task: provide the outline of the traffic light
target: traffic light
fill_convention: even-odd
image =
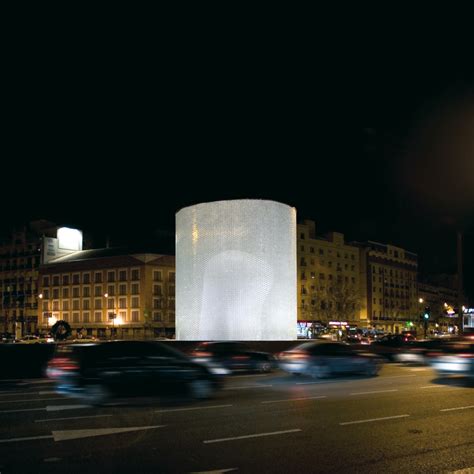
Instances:
[[[430,316],[430,307],[425,307],[424,313],[423,316],[425,320],[429,320]]]

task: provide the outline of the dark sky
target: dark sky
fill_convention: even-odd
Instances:
[[[31,218],[45,218],[82,229],[94,237],[96,246],[103,245],[107,233],[113,243],[159,241],[165,248],[173,245],[174,215],[181,207],[204,201],[238,198],[265,198],[296,206],[299,219],[314,218],[319,232],[344,231],[348,239],[390,242],[419,253],[421,272],[455,271],[456,229],[465,231],[466,289],[474,296],[474,128],[473,70],[464,52],[422,43],[401,46],[397,41],[381,46],[377,40],[352,48],[348,37],[340,45],[273,41],[264,38],[254,42],[203,35],[179,41],[174,37],[163,43],[128,42],[117,38],[85,41],[83,37],[63,40],[55,36],[17,46],[9,73],[6,137],[2,163],[3,197],[1,231]]]

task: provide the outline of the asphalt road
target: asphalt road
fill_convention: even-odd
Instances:
[[[164,401],[147,401],[143,404],[123,404],[99,408],[89,407],[55,394],[51,383],[47,379],[0,382],[0,473],[20,472],[82,473],[121,472],[180,473],[203,472],[270,473],[343,472],[378,473],[426,473],[449,472],[470,468],[474,471],[474,388],[457,379],[438,379],[430,368],[386,364],[377,378],[347,377],[321,381],[291,376],[279,371],[266,375],[233,376],[213,399],[197,403],[184,400]]]

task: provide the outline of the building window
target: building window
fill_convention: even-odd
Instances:
[[[161,322],[163,321],[163,317],[161,312],[157,311],[154,311],[153,314],[153,320],[156,322]]]
[[[108,285],[107,288],[107,292],[109,296],[115,296],[115,285]]]
[[[84,299],[83,302],[83,309],[85,310],[89,310],[90,308],[90,300],[88,299]]]
[[[169,322],[173,324],[175,323],[175,314],[174,312],[170,312],[169,315]]]
[[[115,307],[115,300],[116,299],[108,297],[110,298],[107,298],[107,309],[114,309]]]
[[[153,301],[153,308],[156,309],[160,309],[162,308],[161,299],[157,298],[154,298]]]
[[[102,313],[100,312],[95,312],[94,315],[94,320],[97,324],[98,323],[102,322]]]
[[[59,275],[55,275],[54,277],[53,275],[53,286],[59,286],[60,282],[59,284],[60,280]]]
[[[78,287],[74,287],[72,290],[72,295],[74,298],[78,298],[80,295],[80,288]]]
[[[319,249],[319,255],[324,255],[324,250],[323,249]]]
[[[300,233],[300,239],[303,240],[305,239],[305,234],[304,233]]]
[[[85,323],[89,323],[90,321],[90,313],[88,312],[84,312],[83,315],[83,322]]]
[[[119,287],[119,294],[122,295],[126,295],[127,291],[127,284],[120,284]]]
[[[80,284],[80,275],[78,274],[73,274],[73,279],[72,277],[73,284]]]
[[[134,308],[138,308],[139,306],[139,297],[132,297],[131,300],[131,307]]]
[[[125,270],[120,270],[119,273],[119,280],[122,281],[126,281],[127,279],[127,271]]]
[[[88,286],[84,286],[83,289],[83,297],[90,297],[90,287]]]
[[[48,312],[48,302],[44,301],[42,305],[42,308],[44,312]]]
[[[59,288],[55,288],[54,290],[53,288],[53,299],[58,299],[59,297]]]
[[[119,308],[121,309],[125,309],[127,307],[126,302],[126,298],[119,298]]]
[[[314,253],[314,247],[310,247],[310,253]]]
[[[95,299],[94,302],[94,308],[97,309],[102,309],[102,299]]]
[[[64,311],[68,311],[69,309],[69,302],[68,300],[64,300],[63,302],[62,300],[62,310]]]
[[[96,272],[94,278],[95,283],[102,283],[102,272]]]
[[[90,284],[90,273],[84,273],[83,276],[83,284]]]
[[[139,269],[132,269],[131,272],[131,280],[139,280]]]
[[[139,322],[139,311],[131,311],[131,318],[132,322]]]
[[[97,286],[97,284],[94,288],[94,296],[99,297],[97,296],[102,296],[102,287],[101,285]]]
[[[62,318],[64,321],[68,322],[69,320],[69,313],[63,313]]]
[[[304,252],[304,245],[301,245],[300,248],[300,250]]]
[[[301,279],[304,280],[306,279],[305,272],[301,272]]]
[[[153,280],[156,281],[161,281],[162,279],[162,272],[160,271],[154,270],[153,273]]]
[[[139,294],[139,285],[138,283],[135,283],[131,284],[131,294],[135,294],[133,295]]]
[[[175,272],[169,272],[169,282],[175,282]]]
[[[170,285],[168,289],[169,296],[174,297],[175,295],[175,287],[174,285]]]
[[[107,274],[107,281],[110,282],[114,282],[115,280],[115,271],[108,271]]]
[[[162,294],[162,289],[161,285],[153,285],[153,293],[154,295],[161,296]]]
[[[48,286],[49,286],[49,276],[43,276],[43,287]]]
[[[59,311],[60,308],[59,301],[53,301],[53,311]]]
[[[78,300],[73,300],[73,310],[79,310],[80,308],[80,301]]]
[[[62,280],[62,284],[65,285],[69,285],[69,275],[63,275]]]

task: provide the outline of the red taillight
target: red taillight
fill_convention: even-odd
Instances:
[[[302,352],[294,352],[288,351],[290,352],[284,352],[281,354],[281,358],[283,359],[292,360],[300,360],[307,359],[308,357],[308,355],[306,353]]]
[[[56,369],[66,371],[76,370],[78,369],[78,365],[74,360],[67,358],[54,358],[49,364],[52,369]]]
[[[201,351],[195,351],[192,353],[193,357],[211,357],[213,353]]]
[[[474,358],[474,354],[472,353],[461,353],[457,355],[460,357],[465,358]]]

